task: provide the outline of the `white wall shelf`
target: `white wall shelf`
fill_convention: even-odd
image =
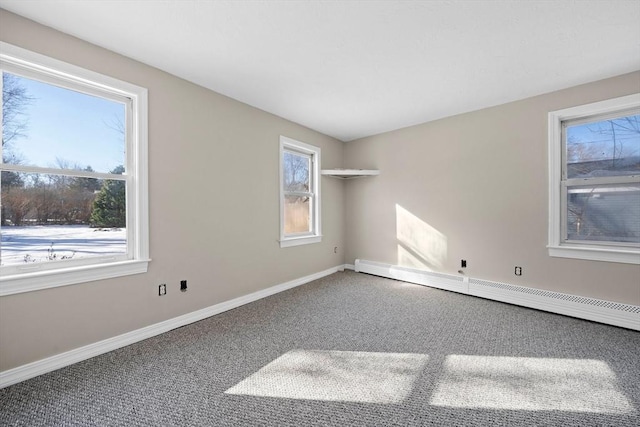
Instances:
[[[370,176],[376,176],[380,174],[380,170],[360,169],[326,169],[321,171],[322,175],[330,176],[335,178],[344,179],[349,179]]]

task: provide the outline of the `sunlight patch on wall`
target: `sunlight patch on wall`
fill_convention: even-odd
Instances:
[[[447,255],[447,240],[446,236],[401,206],[396,203],[396,222],[398,246],[398,265],[421,268],[432,269],[439,269],[444,265]]]
[[[398,265],[405,267],[415,268],[427,271],[432,271],[432,269],[422,260],[408,250],[402,245],[398,243],[397,248],[397,255]]]
[[[429,356],[420,354],[337,351],[293,350],[286,353],[225,392],[229,394],[296,399],[389,404],[402,402],[411,392],[415,381],[427,362]]]
[[[563,411],[623,414],[636,412],[631,403],[617,388],[615,374],[604,361],[594,360],[480,356],[452,355],[446,358],[443,376],[430,401],[431,405],[448,407],[542,411]]]

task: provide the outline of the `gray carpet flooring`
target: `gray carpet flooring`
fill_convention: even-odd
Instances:
[[[344,271],[161,335],[0,390],[0,424],[4,426],[338,426],[408,426],[431,425],[498,426],[640,426],[640,333],[633,331],[357,273]]]

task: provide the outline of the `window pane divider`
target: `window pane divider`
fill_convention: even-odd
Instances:
[[[310,197],[310,198],[314,196],[314,194],[315,193],[305,192],[285,191],[285,196],[291,196],[306,197]]]
[[[596,185],[619,184],[625,184],[640,183],[640,175],[631,175],[627,176],[616,176],[604,177],[582,178],[573,178],[564,180],[563,182],[567,187],[584,186]]]
[[[58,175],[79,177],[114,180],[126,180],[128,175],[122,174],[115,174],[68,169],[52,168],[14,164],[2,163],[0,166],[0,170],[24,173],[34,173],[52,175]]]

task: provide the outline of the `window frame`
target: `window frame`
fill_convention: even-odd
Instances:
[[[14,171],[30,173],[47,173],[95,178],[120,180],[125,182],[126,190],[127,226],[127,256],[108,256],[47,263],[35,263],[23,268],[7,267],[4,273],[0,267],[0,296],[81,283],[147,272],[149,260],[148,177],[148,98],[147,89],[0,41],[0,70],[91,95],[125,103],[127,122],[125,144],[125,174],[95,173],[0,163],[3,171]]]
[[[280,237],[279,242],[281,248],[316,243],[321,242],[322,238],[321,228],[320,187],[321,148],[295,140],[281,135],[280,139],[279,162],[279,174],[280,212]],[[310,180],[311,180],[309,192],[293,192],[296,194],[303,194],[311,198],[312,205],[310,211],[311,232],[288,234],[285,233],[285,197],[287,193],[284,188],[284,155],[287,151],[310,157]]]
[[[640,247],[622,243],[589,241],[583,242],[565,240],[567,223],[566,210],[568,188],[583,186],[609,184],[640,183],[640,175],[633,175],[616,177],[580,178],[565,179],[564,174],[566,159],[564,135],[564,122],[576,122],[582,119],[601,118],[605,121],[607,116],[611,116],[640,108],[640,93],[625,96],[550,112],[548,114],[549,215],[548,238],[548,252],[550,257],[557,257],[634,264],[640,264]]]

